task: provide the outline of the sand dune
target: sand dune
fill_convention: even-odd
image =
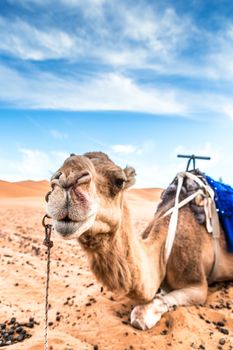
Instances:
[[[48,181],[30,181],[32,180],[17,182],[9,182],[1,180],[0,181],[0,198],[25,197],[31,197],[42,196],[47,192],[49,188],[49,184]]]
[[[208,299],[204,306],[180,307],[175,310],[164,315],[154,328],[145,332],[134,329],[128,324],[129,313],[135,303],[122,296],[109,292],[98,283],[89,268],[86,255],[75,241],[64,241],[53,231],[52,236],[54,243],[51,253],[51,267],[49,299],[49,346],[50,350],[159,350],[217,349],[228,350],[233,349],[233,283],[216,284],[209,288]],[[0,283],[1,287],[0,298],[1,311],[0,316],[0,323],[9,320],[14,316],[20,322],[24,322],[30,317],[34,317],[38,324],[28,331],[32,336],[21,343],[1,348],[7,350],[43,350],[44,306],[46,259],[43,243],[44,233],[41,224],[41,219],[45,211],[44,193],[48,191],[48,183],[41,181],[38,185],[30,181],[15,184],[5,183],[5,198],[0,198]],[[153,215],[161,189],[134,189],[126,193],[131,211],[135,230],[135,234],[140,234],[147,223]],[[33,192],[38,197],[33,197]],[[23,197],[18,197],[22,193]]]

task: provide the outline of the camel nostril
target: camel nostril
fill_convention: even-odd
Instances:
[[[59,172],[55,173],[51,180],[51,185],[53,191],[56,185],[66,190],[67,190],[71,187],[76,185],[77,186],[83,184],[89,183],[91,180],[91,175],[89,171],[85,170],[81,171],[80,171],[77,173],[72,172],[68,175],[64,174],[66,173]]]
[[[59,179],[62,173],[61,171],[58,171],[52,176],[51,181],[54,180],[55,180]]]
[[[49,197],[52,191],[50,191],[45,195],[45,199],[47,203],[49,201]]]

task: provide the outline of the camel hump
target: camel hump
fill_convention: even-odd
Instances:
[[[214,200],[219,219],[225,234],[227,243],[227,250],[233,254],[233,189],[232,187],[221,182],[215,180],[201,172],[197,169],[190,171],[190,172],[198,177],[205,184],[211,188],[214,192]],[[206,213],[205,213],[203,197],[202,195],[198,195],[188,204],[197,222],[201,225],[206,225]],[[161,202],[158,207],[158,211],[161,210],[169,204],[171,208],[174,204],[174,200],[176,195],[178,182],[176,176],[175,178],[168,187],[161,195]],[[179,200],[181,201],[186,198],[190,196],[197,191],[201,186],[191,178],[188,177],[184,179],[181,191]]]
[[[161,201],[158,207],[158,211],[168,207],[172,207],[174,204],[174,200],[176,195],[178,182],[177,178],[176,176],[167,188],[161,195]],[[195,217],[196,221],[200,224],[206,224],[206,217],[203,205],[202,204],[202,197],[198,196],[192,200],[189,205]],[[179,200],[181,201],[186,198],[190,196],[194,193],[200,188],[199,184],[190,178],[186,177],[183,182],[180,194]],[[199,177],[203,182],[207,184],[205,179],[205,175],[198,169],[196,169],[189,172]]]

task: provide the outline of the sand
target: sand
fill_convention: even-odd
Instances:
[[[144,332],[136,330],[127,324],[130,311],[135,304],[126,298],[107,291],[95,278],[90,271],[85,253],[81,249],[76,241],[65,241],[53,232],[54,247],[52,249],[49,304],[50,302],[49,317],[49,342],[50,350],[68,350],[105,349],[109,350],[156,349],[162,350],[167,349],[181,350],[186,349],[233,349],[233,283],[222,283],[214,285],[210,288],[207,301],[204,306],[179,307],[175,311],[165,314],[159,322],[153,329]],[[27,321],[29,317],[34,317],[39,324],[29,331],[32,335],[28,340],[2,349],[22,350],[40,350],[44,349],[43,345],[45,277],[46,263],[45,248],[42,244],[44,233],[41,224],[41,219],[44,213],[44,201],[43,197],[48,187],[48,183],[40,182],[37,187],[35,182],[11,184],[7,183],[8,188],[0,200],[0,243],[1,247],[0,254],[1,263],[0,272],[0,284],[1,288],[0,299],[1,310],[0,321],[8,320],[14,316],[21,322]],[[153,216],[161,190],[155,189],[135,190],[127,192],[127,197],[133,218],[135,233],[139,233],[145,226],[147,221]],[[226,329],[230,334],[223,334],[221,329]],[[32,196],[36,192],[37,197]]]
[[[0,181],[0,198],[6,198],[27,197],[32,197],[41,196],[49,190],[49,185],[48,181],[44,180],[40,181],[28,181],[14,182],[14,183],[1,180]]]

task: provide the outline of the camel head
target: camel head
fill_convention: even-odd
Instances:
[[[87,232],[91,234],[97,233],[102,231],[107,232],[114,232],[120,224],[123,210],[123,191],[135,183],[135,170],[130,167],[123,169],[118,166],[105,154],[101,152],[93,152],[82,155],[72,155],[64,161],[63,165],[58,170],[51,178],[51,183],[52,191],[48,198],[47,209],[47,213],[53,220],[53,224],[56,231],[64,238],[78,238],[83,234]]]

